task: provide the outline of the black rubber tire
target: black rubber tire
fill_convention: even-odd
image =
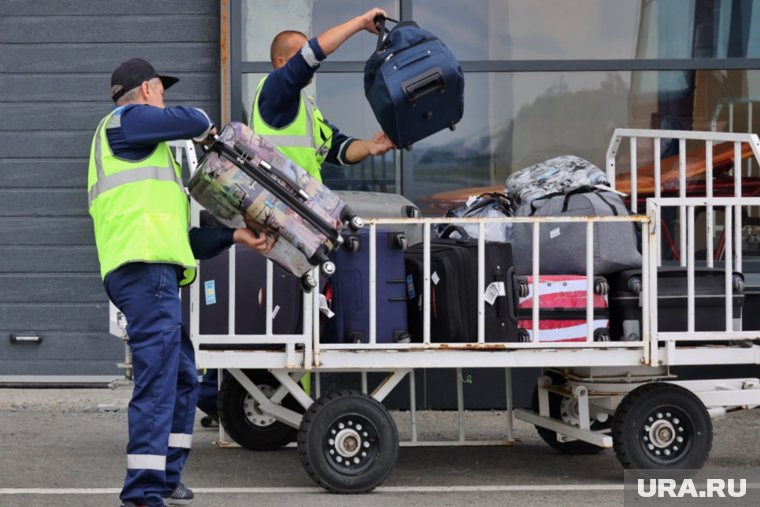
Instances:
[[[322,396],[306,411],[298,433],[298,446],[300,458],[307,473],[317,484],[332,493],[347,494],[369,493],[387,479],[394,467],[398,457],[399,439],[395,422],[382,404],[369,396],[356,391],[335,391]],[[362,433],[352,439],[359,437],[359,451],[347,459],[340,456],[337,438],[331,440],[330,436],[339,436],[345,430],[357,429]],[[342,460],[349,461],[350,465],[341,464]]]
[[[540,437],[551,447],[564,454],[577,455],[594,455],[606,449],[604,448],[584,441],[578,440],[563,442],[557,440],[557,432],[542,427],[536,426],[536,429]],[[553,419],[562,420],[561,407],[563,396],[549,392],[549,402],[550,414]],[[601,430],[610,427],[611,423],[610,419],[604,422],[596,421],[592,422],[591,427],[592,430]],[[552,382],[556,385],[565,383],[564,378],[558,375],[547,372],[546,375],[552,377]],[[539,409],[538,404],[538,391],[536,387],[533,394],[532,407],[534,412],[538,413]]]
[[[261,451],[277,450],[296,440],[298,430],[278,421],[267,426],[257,426],[247,417],[244,404],[250,395],[233,376],[227,375],[221,384],[218,406],[219,421],[227,434],[237,443],[248,450]],[[245,370],[246,375],[258,386],[269,386],[275,390],[280,385],[274,376],[264,370]],[[292,396],[288,395],[283,400],[283,406],[302,413],[303,409]]]
[[[652,382],[638,387],[627,395],[617,408],[612,427],[613,445],[617,458],[625,469],[701,469],[708,457],[712,446],[713,430],[711,418],[700,399],[690,391],[677,385],[659,382]],[[661,420],[667,422],[675,435],[671,445],[660,447],[669,440],[660,441],[660,445],[651,449],[647,446],[656,443],[651,441],[650,424]],[[670,455],[664,456],[666,450],[670,451]],[[656,455],[657,450],[662,454]]]

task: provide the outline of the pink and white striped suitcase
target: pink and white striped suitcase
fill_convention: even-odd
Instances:
[[[586,300],[587,278],[581,275],[546,275],[539,277],[538,291],[539,315],[539,342],[586,342]],[[594,306],[593,337],[594,341],[609,341],[609,320],[608,297],[609,285],[604,277],[594,277]],[[518,284],[520,288],[519,318],[518,322],[520,341],[529,342],[533,339],[532,305],[533,285],[533,276],[518,277]]]

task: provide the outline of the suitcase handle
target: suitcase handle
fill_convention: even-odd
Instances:
[[[375,25],[378,30],[378,39],[376,48],[376,52],[382,51],[382,47],[387,35],[390,31],[385,27],[385,22],[390,21],[399,25],[399,21],[394,19],[386,17],[379,13],[374,19]]]
[[[472,239],[471,237],[461,225],[455,224],[448,224],[439,235],[440,238],[446,239],[450,238],[450,237],[453,232],[457,232],[460,236],[460,240],[468,240]]]
[[[281,170],[261,160],[259,167],[275,175],[286,186],[293,191],[294,194],[304,201],[308,200],[309,195]],[[238,151],[243,158],[250,160],[252,155],[245,144],[237,140],[234,145],[235,150]]]
[[[518,282],[515,272],[514,265],[507,269],[506,294],[508,309],[508,317],[515,323],[517,323],[519,319],[518,313],[519,309],[518,303],[520,295],[520,285]]]
[[[402,89],[408,102],[414,104],[416,100],[426,95],[445,90],[445,81],[440,68],[435,67],[413,78],[402,83]]]

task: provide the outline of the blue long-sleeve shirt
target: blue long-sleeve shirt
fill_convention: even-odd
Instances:
[[[158,143],[166,141],[199,138],[206,135],[214,124],[202,110],[183,106],[162,108],[141,104],[128,104],[120,111],[121,119],[121,127],[107,130],[106,135],[111,149],[115,156],[129,160],[140,160],[150,155]],[[195,257],[199,259],[211,258],[232,245],[234,230],[230,228],[203,226],[189,230],[190,244]]]
[[[289,124],[296,118],[300,102],[301,92],[311,81],[321,61],[325,59],[326,55],[318,43],[316,38],[313,38],[283,66],[271,72],[264,83],[259,96],[259,111],[262,118],[270,127],[281,128]],[[326,157],[327,162],[340,165],[348,165],[345,156],[346,151],[355,138],[344,135],[337,127],[331,124],[324,119],[333,131],[331,148]]]

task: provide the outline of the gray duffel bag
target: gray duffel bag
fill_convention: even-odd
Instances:
[[[586,223],[580,222],[541,223],[539,230],[540,248],[539,266],[540,274],[586,274]],[[630,214],[618,194],[593,187],[583,187],[565,194],[557,194],[544,197],[518,207],[515,216],[559,217],[564,216],[626,216]],[[595,223],[594,230],[594,275],[605,275],[629,268],[641,267],[642,259],[639,251],[635,224],[630,222]],[[513,232],[513,251],[516,273],[522,275],[532,274],[532,224],[515,222]]]

